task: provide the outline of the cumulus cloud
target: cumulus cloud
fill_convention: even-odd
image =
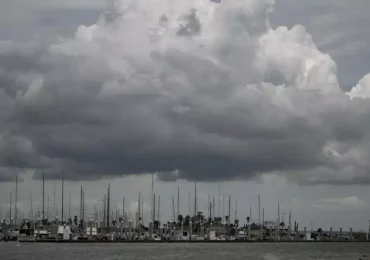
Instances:
[[[344,184],[369,183],[367,158],[370,153],[367,117],[370,111],[370,102],[366,99],[353,99],[339,87],[336,64],[330,56],[319,51],[312,39],[303,26],[271,28],[269,20],[274,4],[273,0],[222,1],[218,3],[205,1],[130,0],[118,1],[91,26],[79,26],[73,39],[64,39],[49,46],[36,42],[26,44],[10,42],[0,42],[0,105],[5,112],[0,115],[0,151],[6,159],[0,158],[1,166],[17,170],[24,169],[47,173],[47,178],[60,178],[62,171],[68,179],[97,179],[105,177],[156,172],[164,180],[182,179],[208,181],[257,178],[268,173],[283,175],[289,180],[305,184],[336,183]]]

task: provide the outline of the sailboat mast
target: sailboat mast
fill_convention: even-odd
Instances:
[[[63,223],[64,219],[64,174],[62,174],[62,207],[61,211],[62,209],[61,216],[61,220]]]
[[[82,199],[83,194],[82,196],[83,191],[82,190],[82,185],[80,188],[80,220],[82,220],[82,202],[83,204]]]
[[[212,215],[214,219],[215,216],[215,198],[213,195],[212,206]]]
[[[221,189],[220,191],[220,187],[219,185],[219,189],[218,192],[219,190],[218,195],[218,216],[216,217],[220,217],[220,212],[221,214],[220,209],[220,195],[221,197],[220,193]]]
[[[44,197],[45,197],[44,181],[44,174],[43,172],[42,181],[42,194],[43,198],[42,201],[43,199],[42,204],[42,221],[44,221],[45,217],[44,212],[45,214],[44,210],[45,209],[44,207],[45,201]]]
[[[222,206],[223,210],[223,218],[222,218],[224,222],[225,220],[225,194],[223,194],[223,208]]]
[[[68,215],[70,219],[71,217],[71,191],[69,191],[69,211],[68,209],[69,214]]]
[[[176,222],[175,213],[174,197],[172,194],[172,204],[173,218],[173,222]]]
[[[142,197],[142,203],[141,207],[142,217],[142,225],[144,225],[144,197]]]
[[[83,225],[84,227],[85,219],[84,215],[85,213],[85,205],[84,194],[85,194],[83,189],[82,196],[82,202],[83,200],[82,207],[82,215]]]
[[[207,209],[208,213],[208,220],[211,216],[211,209],[210,204],[211,206],[210,201],[210,196],[208,193],[208,202],[207,206],[208,210]]]
[[[191,194],[189,191],[188,200],[188,215],[191,216]]]
[[[230,215],[231,211],[230,213],[231,209],[231,195],[229,195],[229,199],[228,212],[228,225],[230,225],[230,221],[231,217]]]
[[[194,204],[194,216],[198,215],[197,214],[197,186],[195,181],[195,189]]]
[[[31,201],[31,218],[30,218],[33,223],[34,218],[33,220],[34,216],[33,218],[33,200],[32,191],[31,189],[30,195],[31,199],[30,197]]]
[[[103,225],[105,229],[106,227],[106,194],[104,194],[103,203]]]
[[[158,195],[158,209],[157,213],[158,213],[157,219],[160,224],[160,195]]]
[[[123,197],[122,204],[122,217],[124,224],[125,222],[125,207],[124,209],[125,205],[125,197]],[[139,199],[140,197],[140,192],[139,194]]]
[[[109,182],[108,187],[107,203],[107,229],[109,233],[110,227],[110,217],[109,219],[110,211],[110,184]]]
[[[54,183],[54,187],[53,200],[53,208],[52,212],[53,210],[52,214],[52,218],[54,215],[54,220],[57,216],[56,217],[57,213],[56,215],[57,212],[56,211],[55,196],[55,185]]]
[[[49,194],[47,197],[47,219],[49,219],[50,209]]]
[[[156,209],[156,196],[154,192],[153,199],[153,214],[152,218],[153,220],[153,224],[155,222],[155,218],[156,214],[155,215]]]
[[[154,173],[152,173],[151,186],[151,217],[153,222],[154,220],[153,214],[154,210],[153,206],[154,202]]]
[[[141,192],[139,192],[138,207],[138,215],[137,219],[138,223],[140,223],[141,213]],[[138,226],[140,226],[139,224]]]
[[[18,214],[17,210],[18,212],[17,207],[17,199],[18,193],[17,195],[18,191],[18,174],[16,177],[16,185],[15,190],[16,188],[15,199],[15,225],[17,225],[17,220]]]
[[[177,216],[181,215],[180,214],[180,189],[178,185],[177,203]]]
[[[12,192],[10,192],[10,199],[9,214],[9,220],[11,224],[12,214]]]
[[[259,226],[261,224],[261,220],[260,216],[261,212],[260,205],[260,193],[258,196],[258,218]]]

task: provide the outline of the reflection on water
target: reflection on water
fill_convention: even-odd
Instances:
[[[60,260],[70,259],[77,260],[108,260],[122,259],[133,260],[137,259],[180,260],[184,259],[199,260],[211,260],[216,259],[235,260],[239,259],[268,260],[303,260],[307,259],[324,260],[328,259],[343,260],[357,260],[361,258],[370,260],[366,256],[370,255],[370,243],[268,243],[260,244],[256,243],[250,244],[237,243],[221,244],[160,244],[49,244],[30,244],[24,243],[17,247],[15,243],[10,243],[0,242],[0,259],[13,260],[11,259],[24,260],[47,260],[51,259]]]

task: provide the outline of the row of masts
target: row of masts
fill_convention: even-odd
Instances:
[[[107,192],[104,196],[103,201],[103,208],[99,218],[95,205],[94,218],[102,220],[104,225],[109,229],[110,218],[114,219],[114,213],[111,214],[111,191],[110,184],[108,184]],[[152,196],[150,214],[151,212],[150,222],[160,221],[160,196],[154,193],[154,178],[152,174],[151,190]],[[139,224],[143,224],[144,220],[144,199],[142,196],[141,192],[139,192],[137,213],[134,221]],[[177,203],[175,208],[175,198],[173,194],[172,198],[172,219],[175,223],[180,214],[180,188],[178,185],[177,190]],[[45,215],[45,177],[43,173],[42,178],[42,220],[49,219],[49,195],[47,198],[47,219]],[[216,215],[216,205],[215,196],[211,198],[209,194],[207,206],[208,218],[213,219]],[[189,191],[189,203],[188,216],[197,216],[198,212],[197,189],[197,183],[194,183],[194,208],[192,213],[190,208],[191,194]],[[79,216],[83,221],[85,218],[85,191],[81,185],[80,192],[80,212]],[[14,215],[14,220],[16,224],[18,220],[18,210],[17,206],[18,196],[18,176],[16,176]],[[61,195],[62,199],[61,204],[61,220],[65,220],[64,209],[64,175],[62,175],[61,183]],[[231,218],[231,195],[228,196],[228,212],[226,220],[228,225],[230,224]],[[219,218],[221,214],[221,188],[219,185],[218,190],[218,201],[217,214]],[[261,224],[261,206],[260,195],[258,195],[258,224]],[[225,220],[225,196],[222,194],[222,219]],[[31,203],[31,210],[30,214],[32,221],[34,217],[32,190],[30,195]],[[68,217],[71,218],[71,191],[69,193]],[[125,210],[125,199],[123,196],[122,201],[122,218],[126,217]],[[12,192],[10,192],[10,201],[9,214],[11,220],[12,218]],[[238,219],[238,204],[235,200],[234,219]],[[278,202],[278,214],[277,223],[281,223],[280,205]],[[252,218],[252,207],[250,207],[249,212],[248,223]],[[53,206],[54,210],[57,210],[55,202],[55,184],[54,187],[54,195]],[[119,215],[116,205],[116,215],[115,219],[117,222]],[[264,208],[262,208],[262,223],[264,223]],[[291,226],[291,215],[289,212],[289,226]],[[56,212],[55,217],[58,216]]]

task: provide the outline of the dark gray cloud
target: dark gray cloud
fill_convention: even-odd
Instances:
[[[74,38],[61,40],[51,45],[36,41],[26,44],[0,41],[0,99],[2,108],[0,134],[0,165],[18,173],[23,170],[34,171],[36,179],[44,171],[48,178],[60,178],[62,173],[69,180],[98,179],[107,177],[158,172],[162,180],[171,181],[178,179],[209,181],[237,179],[254,179],[265,173],[278,172],[290,180],[304,184],[335,183],[368,183],[369,129],[367,121],[370,111],[369,99],[356,98],[352,99],[340,88],[337,78],[337,66],[330,56],[320,52],[303,26],[271,28],[268,20],[272,6],[272,1],[225,2],[219,4],[191,2],[177,2],[170,8],[162,1],[155,6],[146,5],[143,1],[118,1],[112,15],[104,13],[95,25],[79,27]],[[1,173],[3,180],[9,180],[10,173]],[[370,87],[365,80],[360,87],[365,90]],[[352,95],[367,97],[362,90]]]

